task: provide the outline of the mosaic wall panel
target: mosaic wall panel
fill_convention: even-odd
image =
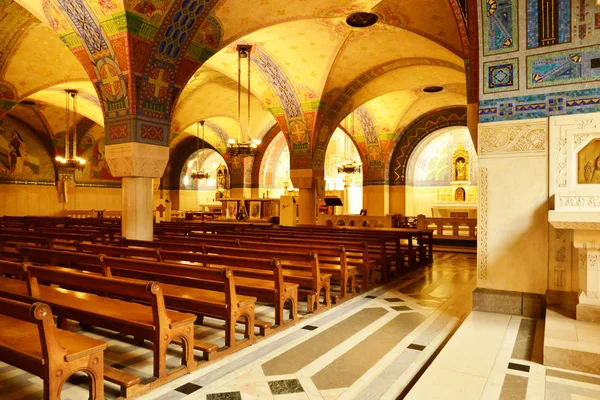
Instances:
[[[515,119],[540,118],[557,115],[574,114],[594,112],[600,112],[600,88],[543,94],[486,100],[480,101],[479,114],[480,122],[488,122]]]
[[[484,44],[483,50],[485,56],[490,55],[510,52],[518,50],[518,0],[482,0],[482,15],[483,27],[482,32],[484,32],[483,38]]]
[[[527,57],[527,89],[533,89],[543,87],[561,85],[573,84],[600,80],[600,46],[585,47],[531,56]]]
[[[571,26],[570,22],[571,14],[571,8],[570,0],[527,0],[527,48],[534,48],[563,43],[567,43],[571,41]]]
[[[519,90],[519,83],[518,58],[513,58],[511,59],[484,63],[484,69],[483,69],[486,79],[483,90],[484,93],[492,93]]]

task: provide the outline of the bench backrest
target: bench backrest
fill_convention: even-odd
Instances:
[[[160,261],[160,257],[157,250],[148,248],[142,248],[128,247],[104,245],[82,243],[78,243],[77,247],[77,251],[95,254],[104,254],[108,256],[130,258],[132,257],[143,258],[156,261]]]
[[[192,278],[201,281],[222,282],[225,296],[227,304],[237,305],[238,301],[235,289],[235,284],[232,271],[227,268],[211,268],[153,261],[112,257],[101,255],[100,258],[104,265],[108,276],[112,276],[113,270],[135,271],[145,274],[149,274],[159,279],[164,276],[164,282],[169,282],[168,276]]]
[[[43,360],[31,360],[32,370],[35,370],[35,364],[53,364],[62,363],[67,352],[60,345],[56,337],[53,314],[49,306],[40,302],[36,302],[32,304],[25,303],[18,301],[0,297],[0,313],[9,317],[33,323],[37,325],[41,344]],[[23,358],[28,356],[25,354],[19,354],[23,362]],[[10,327],[3,327],[4,330]]]
[[[25,278],[26,274],[22,263],[0,260],[0,276],[4,276],[8,275],[15,276],[22,280]]]
[[[103,266],[99,256],[100,255],[58,250],[34,248],[30,247],[20,247],[21,261],[44,265],[61,266],[95,272],[103,274]]]

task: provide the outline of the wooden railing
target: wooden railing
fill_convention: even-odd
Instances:
[[[391,228],[392,226],[392,216],[391,214],[384,216],[372,216],[350,215],[328,215],[320,214],[318,221],[319,225],[336,226],[347,226],[379,228],[384,228],[382,227]]]
[[[429,229],[434,229],[434,237],[448,239],[477,240],[477,218],[457,218],[435,217],[425,217],[424,215],[413,217],[409,217],[394,215],[394,226],[399,227],[411,227],[415,228],[420,224]]]

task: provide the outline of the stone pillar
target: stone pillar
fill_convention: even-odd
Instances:
[[[548,256],[548,119],[541,119],[486,123],[479,124],[479,168],[478,253],[477,288],[473,298],[473,309],[478,310],[537,316],[541,311],[541,295],[545,294],[548,286],[547,260]]]
[[[129,239],[134,239],[152,241],[153,237],[153,189],[152,178],[132,176],[124,176],[122,179],[122,236]]]
[[[390,212],[390,193],[388,185],[371,185],[367,186],[363,186],[363,208],[367,210],[367,216],[384,216]]]
[[[133,142],[119,143],[105,146],[105,156],[110,169],[113,176],[122,177],[122,236],[126,238],[151,241],[153,237],[153,178],[161,178],[169,158],[169,147]]]

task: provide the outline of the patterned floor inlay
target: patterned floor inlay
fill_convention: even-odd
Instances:
[[[388,311],[382,308],[366,308],[354,314],[285,352],[262,365],[265,375],[278,375],[291,374],[295,373],[356,333],[371,323],[388,313]]]
[[[526,365],[519,364],[515,363],[508,363],[508,368],[514,370],[525,372],[530,372],[530,366]]]
[[[198,385],[191,383],[187,383],[175,389],[178,392],[188,395],[197,391],[201,389],[202,387]]]
[[[433,355],[438,354],[405,398],[424,399],[569,399],[600,398],[600,377],[547,368],[534,362],[541,321],[503,315],[484,317],[479,313],[471,313],[471,294],[476,285],[476,263],[473,255],[434,253],[434,264],[412,271],[385,286],[378,287],[280,332],[267,337],[253,345],[141,396],[140,400],[197,400],[263,399],[282,400],[305,399],[332,400],[395,400],[430,361]],[[141,348],[131,339],[113,332],[98,330],[83,332],[75,325],[69,329],[109,342],[104,358],[108,365],[147,378],[152,377],[152,349],[148,341]],[[42,398],[41,379],[0,362],[0,400],[34,400]],[[224,346],[222,322],[206,318],[206,326],[196,326],[195,337]],[[65,384],[61,398],[68,400],[87,400],[87,377],[77,375]],[[452,354],[445,356],[465,325],[475,330]],[[168,350],[167,365],[172,369],[180,364],[181,349],[176,345]],[[256,307],[257,319],[272,321],[273,309],[261,304]],[[105,390],[107,399],[116,399],[119,390],[107,383]],[[479,325],[468,324],[474,314],[484,319]],[[430,381],[428,376],[438,371],[449,372]],[[237,337],[241,339],[243,331],[240,324]],[[443,388],[432,394],[436,386]],[[445,347],[437,354],[442,343]]]
[[[296,393],[304,392],[304,390],[298,379],[289,379],[291,380],[286,380],[272,381],[268,382],[269,387],[273,395],[278,395]]]
[[[395,306],[390,308],[394,309],[396,311],[411,311],[413,310],[409,307],[405,306]]]
[[[241,392],[237,391],[239,392],[232,392],[220,393],[208,394],[206,398],[208,400],[242,400]]]
[[[305,325],[307,326],[302,327],[302,329],[306,329],[307,330],[312,331],[316,329],[318,329],[318,327],[310,325]]]

